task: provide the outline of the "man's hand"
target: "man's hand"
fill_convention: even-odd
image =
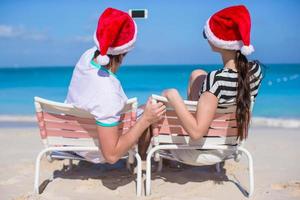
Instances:
[[[160,120],[165,112],[166,112],[166,107],[163,103],[159,102],[154,104],[152,101],[152,98],[149,98],[145,106],[145,109],[143,114],[142,117],[150,124],[154,123]]]

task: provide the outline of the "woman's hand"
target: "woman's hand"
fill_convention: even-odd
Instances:
[[[175,101],[177,101],[181,98],[179,98],[180,96],[177,90],[172,88],[173,89],[168,89],[163,91],[162,94],[162,96],[166,97],[171,105],[173,105],[174,100]]]
[[[145,104],[145,109],[143,114],[142,117],[144,119],[150,124],[154,123],[160,120],[165,112],[166,112],[166,107],[163,103],[159,102],[155,104],[153,103],[151,98],[149,98],[146,105]]]

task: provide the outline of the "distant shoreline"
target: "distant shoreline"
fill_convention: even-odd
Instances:
[[[66,67],[62,66],[60,67],[12,68],[0,68],[1,91],[0,106],[0,115],[34,115],[33,97],[38,96],[55,101],[64,102],[72,76],[73,67]],[[255,105],[253,113],[253,117],[259,117],[291,119],[300,119],[300,108],[298,105],[298,99],[300,99],[300,94],[298,85],[300,85],[300,64],[278,64],[274,65],[268,64],[265,69],[265,75]],[[221,67],[216,64],[206,65],[205,64],[181,65],[147,65],[132,66],[126,65],[122,67],[117,75],[127,96],[130,97],[137,97],[140,104],[146,102],[150,94],[161,94],[162,91],[168,88],[176,88],[180,93],[182,97],[186,98],[186,91],[190,74],[194,69],[201,68],[206,71],[212,71]]]
[[[268,127],[292,128],[300,128],[300,119],[290,119],[278,118],[258,117],[253,117],[252,119],[251,126]],[[19,128],[20,127],[37,126],[36,116],[32,115],[0,115],[0,128],[4,127],[7,128],[7,127],[14,128],[15,126]]]
[[[177,66],[187,65],[192,66],[218,66],[223,64],[221,63],[193,63],[189,64],[177,63],[175,64],[131,64],[121,65],[124,67],[131,67],[144,66],[142,67],[149,66],[153,67],[166,66],[168,67]],[[76,63],[73,64],[67,65],[53,65],[45,66],[47,65],[39,66],[0,66],[0,69],[25,69],[30,68],[28,69],[37,68],[74,68]],[[270,65],[300,65],[300,63],[262,63],[262,64],[267,66]]]

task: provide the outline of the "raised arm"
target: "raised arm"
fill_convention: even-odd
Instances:
[[[201,97],[198,101],[197,107],[196,118],[190,113],[186,107],[182,98],[176,89],[171,89],[164,91],[163,95],[168,99],[169,103],[173,106],[178,117],[181,122],[183,127],[187,133],[189,133],[190,137],[194,140],[200,139],[202,137],[207,133],[216,111],[218,103],[217,97],[213,94],[209,92],[204,92]]]
[[[137,143],[138,139],[147,128],[153,123],[160,119],[165,112],[165,107],[162,103],[156,104],[152,104],[150,99],[148,100],[143,114],[133,127],[125,134],[120,135],[118,132],[118,126],[111,127],[97,126],[100,149],[104,157],[107,162],[112,164],[119,160],[123,155],[125,155],[132,146]]]

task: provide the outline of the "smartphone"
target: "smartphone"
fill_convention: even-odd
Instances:
[[[129,15],[133,18],[142,18],[147,19],[148,15],[148,10],[146,9],[130,9],[129,11]]]

